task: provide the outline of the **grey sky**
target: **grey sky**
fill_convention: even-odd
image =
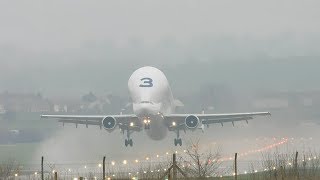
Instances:
[[[189,1],[97,1],[75,0],[38,1],[34,0],[26,1],[8,1],[0,0],[0,90],[31,92],[41,91],[47,94],[62,94],[68,92],[72,94],[82,94],[92,90],[126,92],[126,82],[133,70],[141,66],[150,65],[158,67],[166,72],[175,87],[185,87],[176,83],[177,70],[181,72],[179,76],[187,77],[185,72],[179,70],[180,64],[191,61],[210,61],[219,62],[227,60],[240,61],[246,61],[288,59],[292,57],[315,57],[313,60],[320,56],[320,1],[284,0],[251,0],[235,1],[225,0],[217,1],[211,0]],[[221,74],[215,74],[215,78],[210,78],[210,83],[226,81]],[[292,71],[285,66],[278,71],[287,74]],[[225,69],[217,69],[222,72],[228,72],[231,67],[228,63]],[[229,84],[234,84],[238,81],[231,76]],[[248,69],[239,70],[239,74],[246,74]],[[214,71],[215,63],[208,66]],[[271,78],[270,82],[282,83]],[[304,77],[308,77],[307,73],[301,71]],[[304,58],[291,58],[297,61]],[[256,66],[264,67],[263,63]],[[309,67],[314,67],[314,61]],[[214,74],[209,72],[208,77]],[[249,79],[248,84],[253,86]],[[192,62],[187,65],[192,67]],[[190,78],[195,78],[189,73]],[[302,67],[308,69],[308,65]],[[174,66],[168,70],[168,66]],[[311,85],[305,87],[315,87]]]
[[[182,42],[200,36],[219,36],[223,35],[238,36],[246,36],[264,39],[273,35],[289,32],[302,40],[306,34],[319,33],[320,1],[284,0],[252,0],[232,1],[228,0],[218,1],[213,0],[191,1],[96,1],[75,0],[39,1],[34,0],[28,1],[2,1],[0,3],[0,20],[1,24],[0,35],[0,45],[6,44],[34,52],[53,51],[60,51],[66,48],[79,48],[84,42],[111,39],[120,47],[127,43],[128,38],[143,38],[144,42],[151,43],[158,41],[167,36],[172,36]]]

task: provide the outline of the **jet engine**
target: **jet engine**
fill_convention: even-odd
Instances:
[[[110,132],[112,132],[115,128],[117,124],[116,119],[114,117],[109,116],[105,117],[102,121],[102,125],[104,129]]]
[[[196,129],[199,125],[200,120],[199,119],[197,116],[193,115],[190,115],[186,117],[185,120],[185,124],[187,128],[192,130],[196,130]]]

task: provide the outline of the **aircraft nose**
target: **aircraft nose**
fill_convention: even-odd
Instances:
[[[158,105],[156,104],[151,103],[153,102],[147,101],[142,101],[139,103],[134,105],[134,110],[137,115],[145,116],[149,115],[153,115],[157,113],[160,110]]]

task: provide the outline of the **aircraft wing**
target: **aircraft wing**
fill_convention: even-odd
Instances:
[[[186,129],[187,129],[185,122],[186,118],[190,116],[194,116],[198,118],[199,120],[200,125],[206,125],[218,123],[222,125],[225,123],[229,122],[233,123],[236,121],[247,121],[252,119],[257,116],[264,116],[271,115],[271,113],[269,112],[251,112],[249,113],[234,113],[214,114],[173,114],[166,116],[164,116],[169,125],[169,130]],[[174,126],[172,125],[175,124]]]
[[[87,128],[90,125],[100,126],[101,129],[103,125],[102,123],[103,119],[107,117],[111,117],[115,119],[116,121],[116,126],[119,126],[120,129],[129,128],[135,131],[140,131],[142,125],[137,116],[133,114],[129,114],[127,115],[108,115],[110,116],[102,115],[41,115],[41,118],[46,118],[57,119],[59,123],[60,122],[64,124],[67,123],[76,125],[76,128],[79,124],[82,125],[86,125]],[[131,124],[133,122],[134,124],[130,126],[130,122]]]

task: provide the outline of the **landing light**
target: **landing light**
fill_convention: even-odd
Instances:
[[[130,122],[130,126],[133,127],[134,125],[134,123],[132,122]]]
[[[176,122],[172,122],[172,126],[176,126]]]
[[[149,118],[147,122],[150,123],[151,122]]]
[[[144,119],[143,123],[144,122],[146,125],[148,123],[147,119]]]

